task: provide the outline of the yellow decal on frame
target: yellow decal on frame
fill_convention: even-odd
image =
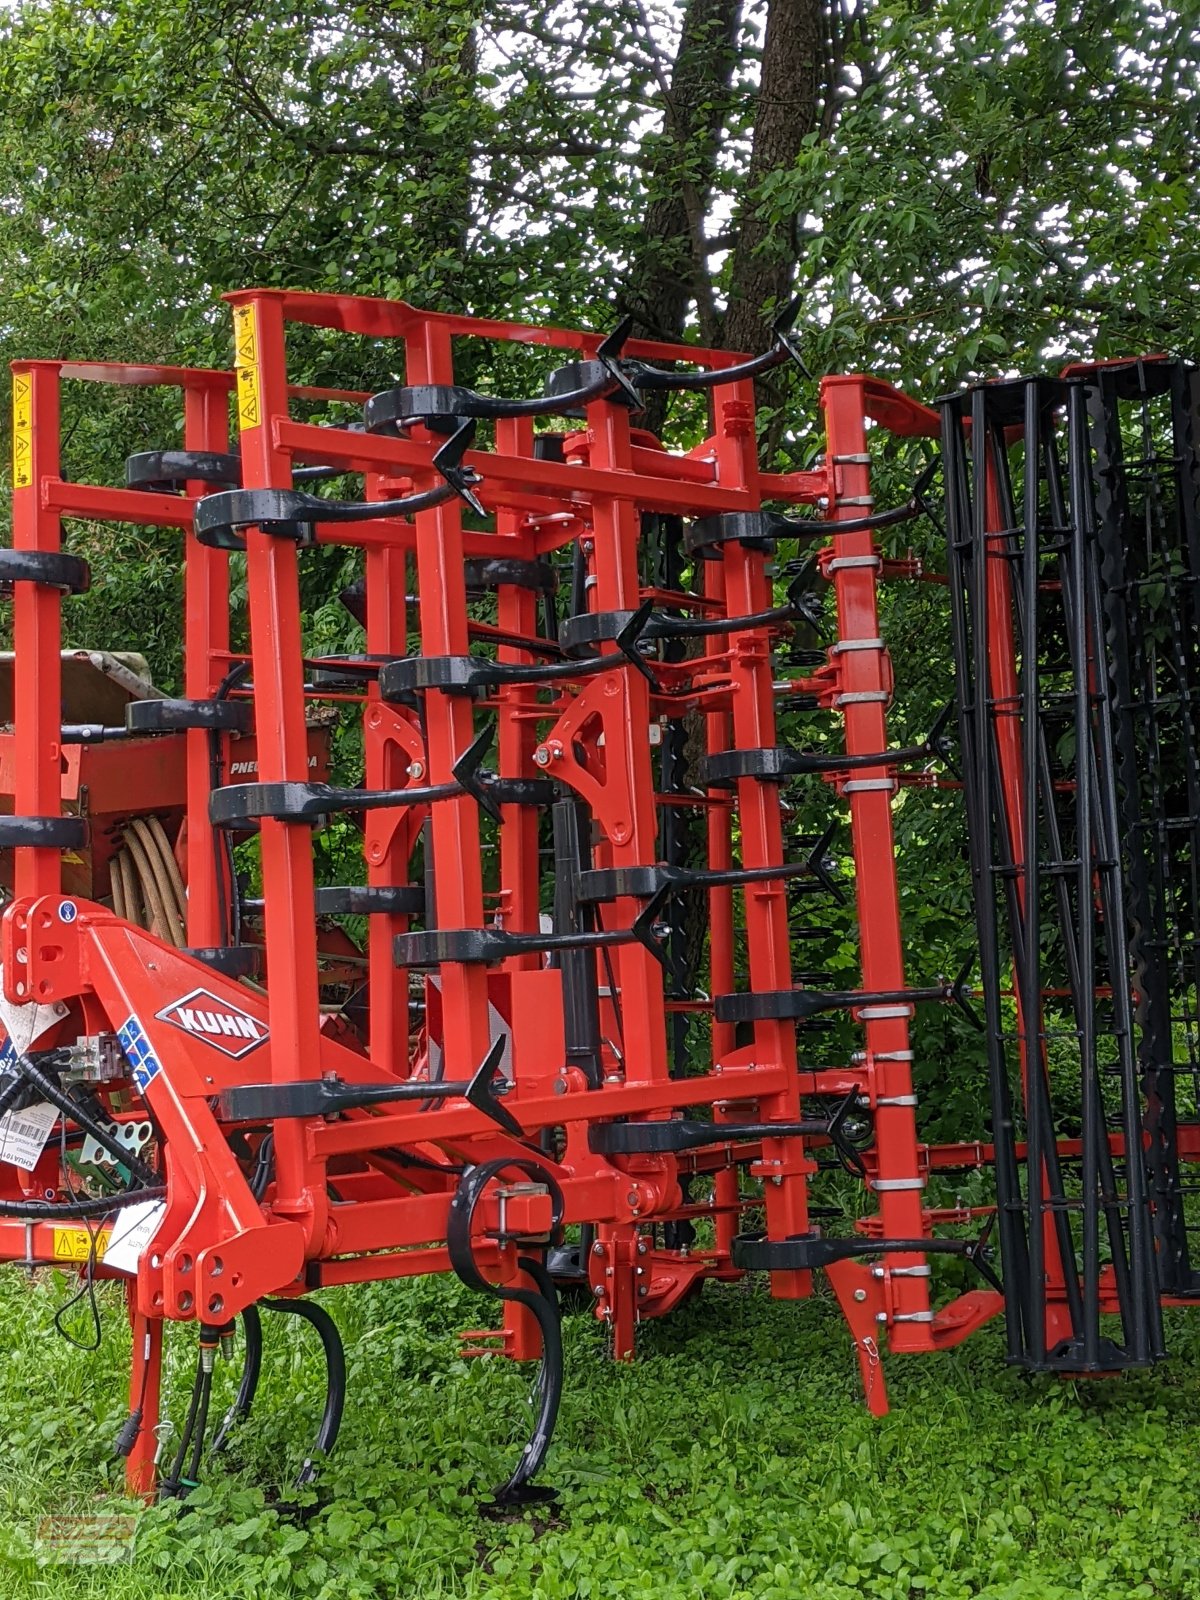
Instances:
[[[237,306],[234,310],[235,362],[239,427],[243,430],[260,426],[262,419],[259,378],[258,338],[255,307],[251,304]]]

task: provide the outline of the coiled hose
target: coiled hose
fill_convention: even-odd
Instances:
[[[151,816],[132,819],[123,830],[124,847],[113,857],[110,868],[113,908],[117,915],[180,949],[186,944],[186,897],[181,873],[160,818]]]

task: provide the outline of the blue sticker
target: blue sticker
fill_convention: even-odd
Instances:
[[[61,922],[68,924],[73,923],[78,915],[78,908],[75,902],[65,899],[58,908],[58,915]]]
[[[0,1051],[0,1077],[15,1073],[16,1051],[11,1039],[6,1038]]]
[[[132,1015],[119,1030],[117,1035],[123,1051],[131,1065],[134,1082],[143,1096],[148,1085],[162,1070],[162,1063],[155,1054],[140,1022],[136,1016]]]

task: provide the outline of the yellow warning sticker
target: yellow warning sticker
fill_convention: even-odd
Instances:
[[[32,380],[28,374],[14,374],[12,400],[13,434],[13,488],[29,487],[33,482],[32,459]]]
[[[88,1261],[93,1247],[92,1236],[85,1227],[55,1227],[53,1231],[54,1260],[81,1263]],[[102,1261],[111,1239],[111,1230],[106,1228],[99,1231],[95,1236],[95,1258]]]
[[[262,420],[259,378],[259,362],[256,314],[254,305],[241,305],[234,308],[235,358],[239,427],[243,430],[259,426]]]

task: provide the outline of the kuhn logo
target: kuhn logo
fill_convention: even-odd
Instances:
[[[235,1059],[245,1056],[267,1040],[269,1033],[267,1026],[239,1008],[219,999],[204,988],[199,988],[158,1012],[157,1017],[174,1025]]]

